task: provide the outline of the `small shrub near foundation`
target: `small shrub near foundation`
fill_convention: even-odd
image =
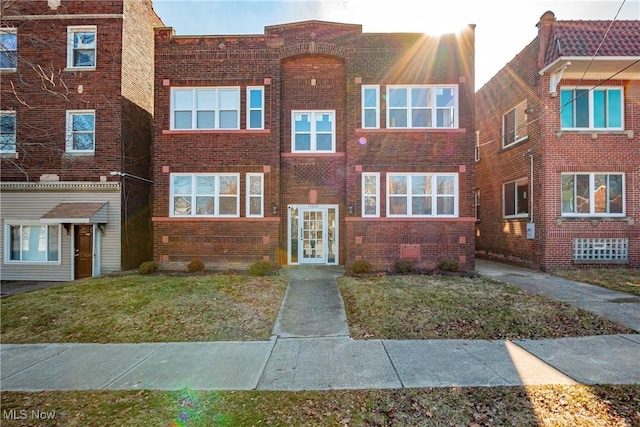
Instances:
[[[190,273],[200,272],[204,271],[205,268],[204,263],[201,259],[197,258],[195,258],[190,261],[187,266],[187,271]]]
[[[372,270],[372,266],[370,262],[365,259],[361,259],[356,261],[352,264],[352,270],[354,274],[366,274],[371,272]]]
[[[441,271],[450,272],[458,272],[460,269],[460,265],[458,261],[452,260],[440,260],[437,265],[437,269]]]
[[[151,261],[145,261],[147,262],[143,262],[139,267],[139,270],[138,270],[140,274],[152,274],[157,270],[158,266],[157,262]]]
[[[252,264],[249,269],[249,274],[252,276],[265,276],[271,271],[272,267],[271,263],[268,261],[259,261]]]
[[[394,272],[397,273],[401,274],[405,274],[409,273],[413,271],[413,265],[412,261],[405,259],[401,259],[396,262],[394,266]]]

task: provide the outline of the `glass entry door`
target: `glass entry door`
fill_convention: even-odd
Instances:
[[[299,235],[300,241],[298,248],[299,252],[298,259],[300,263],[326,263],[327,259],[326,253],[327,241],[327,222],[326,209],[301,208],[300,211],[299,224],[300,222],[300,231]]]

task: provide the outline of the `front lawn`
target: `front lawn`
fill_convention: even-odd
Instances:
[[[246,340],[269,340],[286,286],[286,279],[282,277],[256,277],[217,274],[213,275],[130,275],[89,279],[70,283],[66,285],[18,295],[2,300],[1,342],[6,343],[78,342],[85,343],[117,343]]]
[[[638,296],[640,296],[640,269],[630,269],[619,268],[615,269],[596,269],[574,270],[564,270],[552,272],[553,274],[567,279],[591,284],[618,291],[624,292]]]

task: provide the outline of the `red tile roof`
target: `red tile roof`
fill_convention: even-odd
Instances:
[[[545,58],[545,65],[549,64],[559,57],[591,57],[597,52],[597,56],[640,57],[640,21],[615,21],[611,26],[611,21],[555,21],[553,27]],[[607,29],[612,26],[607,34]],[[597,49],[602,41],[602,46]]]

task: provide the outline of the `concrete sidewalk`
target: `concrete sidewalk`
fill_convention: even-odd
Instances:
[[[349,338],[344,308],[335,279],[342,273],[339,267],[315,267],[283,271],[290,280],[271,341],[182,343],[107,344],[41,344],[21,345],[5,344],[0,347],[0,389],[19,391],[111,389],[153,389],[172,390],[186,388],[205,390],[309,390],[419,387],[481,386],[585,383],[640,384],[640,334],[518,341],[452,340],[353,340]],[[545,274],[480,261],[478,271],[496,279],[537,289],[538,293],[548,293],[579,303],[598,303],[607,317],[618,317],[631,324],[636,313],[627,313],[626,307],[630,296],[613,294],[581,284],[559,282]]]

